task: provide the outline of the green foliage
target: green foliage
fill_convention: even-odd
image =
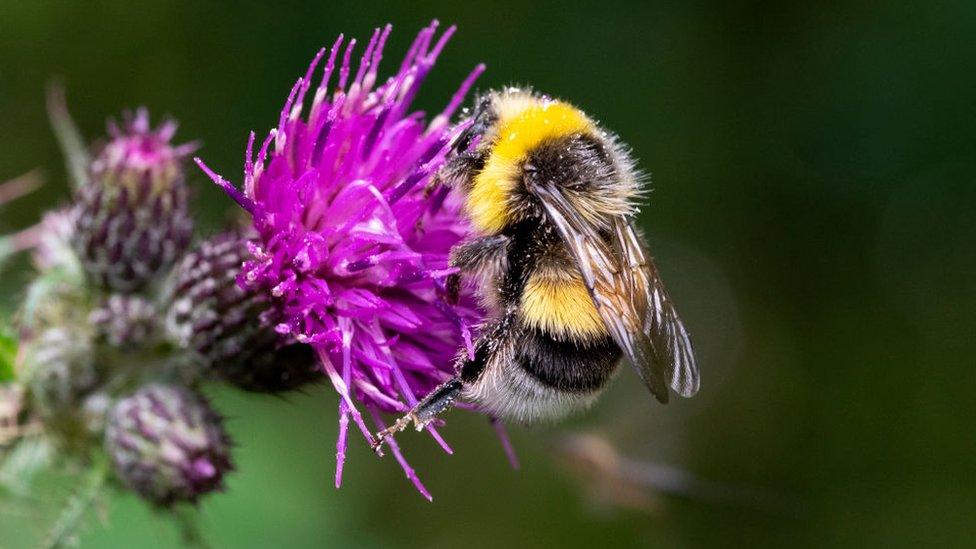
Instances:
[[[13,381],[15,377],[14,363],[17,355],[17,339],[8,327],[0,325],[0,383]]]
[[[0,495],[6,495],[22,497],[28,496],[39,474],[45,471],[54,461],[55,449],[51,441],[46,437],[35,436],[22,439],[8,453],[1,455],[0,468]]]
[[[84,524],[84,520],[103,492],[108,478],[108,468],[103,459],[97,459],[83,475],[80,483],[67,499],[46,537],[43,547],[52,549],[77,544],[77,535]]]

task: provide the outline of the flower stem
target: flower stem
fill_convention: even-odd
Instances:
[[[72,543],[79,530],[88,511],[94,504],[105,485],[108,477],[108,468],[107,463],[103,458],[93,463],[90,469],[84,477],[81,485],[78,490],[69,500],[57,519],[49,533],[43,547],[53,549],[67,546]]]
[[[63,86],[56,82],[52,82],[47,88],[47,106],[50,123],[65,157],[66,167],[73,188],[79,188],[88,180],[87,170],[90,163],[89,153],[80,132],[69,114]]]
[[[177,508],[173,509],[173,516],[180,530],[183,546],[188,547],[202,549],[206,549],[210,547],[200,531],[199,523],[195,514],[198,510],[185,506],[180,506]]]

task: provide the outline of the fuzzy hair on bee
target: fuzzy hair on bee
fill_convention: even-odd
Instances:
[[[449,294],[463,284],[473,284],[488,314],[474,344],[473,356],[459,352],[455,377],[426,396],[413,410],[378,435],[378,443],[413,422],[419,430],[460,398],[496,417],[521,421],[555,420],[591,405],[606,386],[624,356],[654,396],[662,403],[669,401],[669,389],[686,398],[697,393],[699,376],[689,336],[671,302],[634,221],[644,194],[642,181],[628,150],[616,137],[572,104],[524,89],[506,88],[477,97],[467,128],[456,137],[454,157],[442,168],[433,184],[449,186],[461,194],[475,234],[452,250],[450,262],[459,271],[447,284]]]

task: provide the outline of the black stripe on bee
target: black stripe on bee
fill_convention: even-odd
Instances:
[[[522,369],[542,384],[563,392],[574,393],[587,393],[595,391],[604,386],[612,375],[621,357],[621,350],[609,336],[587,341],[561,340],[553,338],[550,334],[537,330],[529,330],[518,349],[516,358],[520,363]]]
[[[551,228],[537,219],[528,219],[507,227],[502,233],[510,239],[507,252],[508,271],[505,275],[500,288],[504,301],[514,306],[518,304],[528,278],[532,273],[538,261],[550,246],[559,238]]]

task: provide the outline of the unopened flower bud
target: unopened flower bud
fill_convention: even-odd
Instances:
[[[86,397],[81,406],[81,417],[83,425],[88,432],[94,434],[102,434],[105,428],[106,417],[115,401],[105,392],[96,392]]]
[[[310,347],[285,341],[273,328],[272,311],[265,293],[240,288],[236,280],[243,263],[248,259],[247,240],[234,233],[225,233],[203,242],[179,264],[170,285],[172,300],[167,318],[167,328],[172,338],[196,357],[212,375],[244,389],[259,392],[274,392],[294,389],[321,376],[316,370],[313,352]]]
[[[76,227],[75,217],[78,211],[74,208],[67,207],[45,213],[40,224],[39,240],[33,254],[34,262],[39,271],[46,272],[61,267],[66,267],[77,271],[78,260],[72,246],[73,235]]]
[[[156,335],[157,326],[156,309],[150,302],[137,296],[131,295],[114,294],[107,298],[100,307],[92,311],[89,317],[90,323],[94,326],[98,339],[116,347],[126,347],[138,345],[148,342]]]
[[[23,389],[18,385],[9,384],[5,385],[0,385],[0,449],[16,440],[21,434],[20,418],[23,411]]]
[[[174,146],[169,142],[176,130],[176,124],[169,120],[154,130],[150,128],[147,111],[141,109],[120,128],[109,124],[110,139],[91,162],[89,181],[78,190],[75,197],[76,227],[72,240],[73,246],[90,278],[102,287],[121,292],[137,291],[179,256],[189,243],[193,225],[187,208],[187,195],[182,164],[185,156],[193,149],[193,145]]]
[[[92,359],[92,350],[90,338],[82,330],[63,326],[44,329],[39,335],[28,344],[25,362],[32,405],[45,416],[53,416],[69,408],[78,402],[97,383],[98,377]]]
[[[230,458],[230,442],[222,424],[222,419],[199,394],[178,386],[154,384],[143,387],[131,396],[121,400],[113,407],[107,418],[105,438],[106,450],[121,481],[145,499],[158,505],[168,506],[181,501],[194,502],[202,495],[221,488],[224,475],[232,469]]]

